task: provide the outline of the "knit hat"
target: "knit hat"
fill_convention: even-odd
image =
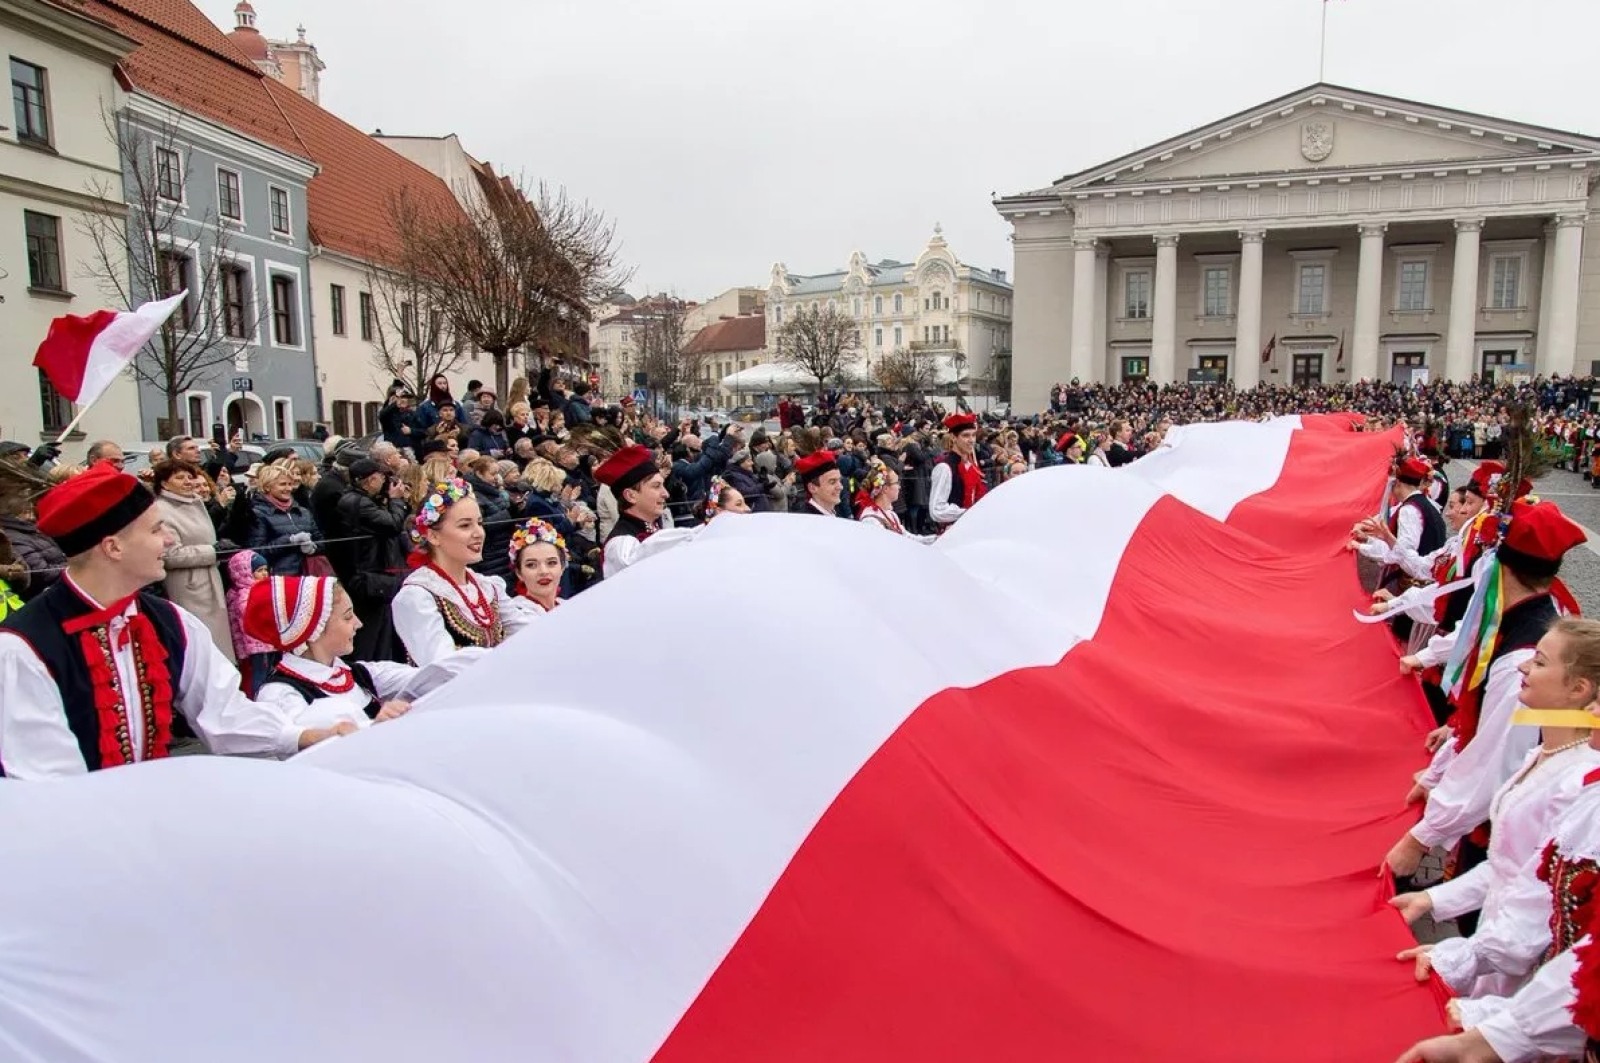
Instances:
[[[296,577],[272,576],[251,586],[242,623],[246,634],[283,652],[293,653],[299,651],[322,634],[331,618],[336,580],[330,577]]]
[[[97,463],[91,469],[47,490],[37,502],[37,528],[58,544],[66,556],[73,557],[92,549],[104,539],[118,534],[154,504],[154,498],[136,477],[117,471],[108,463]]]

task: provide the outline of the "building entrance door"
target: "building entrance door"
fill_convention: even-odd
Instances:
[[[1318,385],[1322,382],[1323,353],[1296,353],[1293,358],[1292,383],[1298,387]]]
[[[1418,368],[1426,368],[1426,356],[1424,352],[1398,352],[1393,355],[1393,360],[1391,372],[1391,382],[1398,385],[1409,386],[1412,381],[1412,370]]]
[[[1144,356],[1130,356],[1121,358],[1121,379],[1123,383],[1141,382],[1147,379],[1149,374],[1149,359]]]

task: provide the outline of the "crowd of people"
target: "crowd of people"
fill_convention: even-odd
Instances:
[[[455,399],[441,376],[421,401],[397,385],[386,399],[375,440],[327,439],[321,463],[280,448],[247,466],[240,443],[174,437],[138,477],[115,442],[94,442],[77,466],[13,443],[0,446],[0,772],[19,779],[66,775],[190,751],[285,758],[317,741],[402,717],[412,701],[575,594],[696,537],[710,522],[774,512],[853,520],[874,529],[931,542],[1004,481],[1052,465],[1122,466],[1157,448],[1172,424],[1319,411],[1361,412],[1371,430],[1405,423],[1411,453],[1397,462],[1382,512],[1352,528],[1351,548],[1379,570],[1373,608],[1403,642],[1402,670],[1420,675],[1439,719],[1432,765],[1409,785],[1423,816],[1383,860],[1404,884],[1431,848],[1451,853],[1449,882],[1401,893],[1393,902],[1407,918],[1455,916],[1468,935],[1402,955],[1458,993],[1461,1032],[1417,1046],[1406,1060],[1532,1060],[1576,1053],[1584,1042],[1567,1004],[1599,872],[1599,754],[1589,720],[1600,694],[1600,623],[1579,619],[1557,576],[1562,556],[1585,536],[1552,502],[1535,500],[1494,459],[1518,430],[1512,407],[1531,408],[1530,429],[1554,458],[1586,470],[1600,426],[1588,409],[1591,381],[1261,388],[1242,393],[1226,386],[1056,386],[1048,413],[1016,419],[831,392],[805,404],[784,396],[761,424],[654,416],[627,399],[610,406],[547,372],[515,385],[504,408],[489,388]],[[1451,454],[1485,459],[1469,482],[1451,491],[1438,469]]]

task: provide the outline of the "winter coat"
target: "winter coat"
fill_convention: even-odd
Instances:
[[[775,451],[769,449],[755,455],[754,462],[757,473],[760,477],[772,511],[777,512],[788,512],[792,504],[793,483],[784,484],[783,479],[792,469],[792,462]]]
[[[923,446],[913,441],[907,441],[901,452],[903,472],[901,499],[908,509],[925,509],[929,504],[931,477],[930,455]]]
[[[379,419],[383,440],[399,449],[410,448],[415,452],[419,445],[423,432],[416,424],[416,409],[402,410],[395,402],[390,402],[380,410]]]
[[[341,521],[338,512],[341,499],[350,486],[348,469],[337,465],[333,465],[324,470],[317,483],[311,490],[307,507],[320,533],[316,538],[327,543],[320,548],[341,578],[350,566],[346,556],[354,544],[336,541],[348,538],[351,534]]]
[[[54,540],[40,532],[34,522],[17,517],[0,517],[0,529],[12,545],[16,558],[29,569],[29,579],[26,587],[13,587],[24,602],[32,601],[58,580],[67,563],[66,557]]]
[[[492,431],[478,426],[472,430],[467,439],[467,447],[478,451],[483,455],[497,459],[509,453],[511,445],[503,429],[498,431]]]
[[[760,479],[756,474],[736,465],[730,465],[724,471],[722,475],[725,482],[740,492],[751,507],[752,512],[771,512],[772,507]]]
[[[253,524],[247,545],[267,558],[271,575],[296,576],[304,574],[304,554],[299,544],[288,542],[291,536],[305,532],[313,543],[319,539],[319,531],[310,512],[297,504],[291,504],[287,510],[279,510],[265,496],[256,496],[252,503]]]
[[[430,429],[440,421],[439,404],[430,399],[421,403],[416,409],[413,416],[414,436],[425,437]],[[466,411],[460,402],[452,400],[447,404],[454,406],[456,413],[456,420],[461,423],[465,423]],[[418,444],[413,443],[413,450]]]
[[[231,586],[226,595],[228,621],[234,653],[238,660],[243,660],[253,655],[271,653],[275,650],[271,645],[257,640],[244,633],[243,620],[250,589],[253,583],[251,565],[252,551],[246,550],[233,555],[227,563]]]
[[[163,556],[167,572],[164,582],[167,598],[204,622],[216,644],[230,660],[234,660],[226,599],[218,565],[215,530],[203,498],[186,498],[164,491],[157,497],[156,505],[175,544]]]

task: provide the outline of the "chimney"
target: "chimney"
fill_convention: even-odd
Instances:
[[[1004,282],[1006,279],[1006,271],[1001,269],[993,269],[992,272],[997,280]]]

